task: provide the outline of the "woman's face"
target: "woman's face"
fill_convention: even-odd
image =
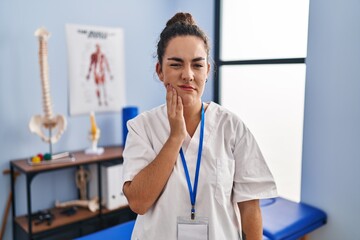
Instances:
[[[208,62],[207,55],[204,43],[200,38],[193,36],[179,36],[170,40],[164,54],[162,66],[159,62],[156,66],[156,70],[160,80],[167,86],[169,84],[174,87],[178,94],[182,99],[184,107],[199,103],[203,94],[205,83],[209,73],[210,65]]]

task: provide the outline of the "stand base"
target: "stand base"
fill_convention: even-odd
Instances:
[[[104,148],[89,148],[84,151],[86,155],[87,154],[99,155],[103,154],[104,150]]]

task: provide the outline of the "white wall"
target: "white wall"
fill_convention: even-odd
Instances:
[[[316,240],[359,239],[360,193],[360,88],[360,0],[316,0],[310,2],[309,36],[308,45],[305,108],[302,183],[302,201],[318,206],[328,213],[328,224],[311,234],[311,239]]]
[[[211,37],[213,30],[213,3],[206,0],[189,1],[143,0],[110,0],[106,1],[96,0],[31,1],[19,0],[1,0],[0,5],[0,129],[1,146],[0,170],[8,169],[10,160],[28,157],[35,154],[48,151],[48,145],[42,142],[39,137],[30,133],[27,127],[31,116],[42,113],[41,90],[38,61],[38,43],[33,32],[39,27],[44,26],[50,31],[52,35],[48,42],[49,48],[50,81],[54,114],[64,114],[68,121],[68,128],[60,140],[53,148],[54,152],[81,150],[89,146],[87,135],[90,124],[88,116],[80,116],[72,117],[68,116],[68,100],[67,53],[65,33],[65,23],[84,24],[123,28],[125,35],[125,60],[126,98],[128,105],[136,105],[143,111],[164,103],[165,96],[163,86],[156,77],[154,67],[157,59],[153,58],[158,37],[167,20],[178,10],[193,12],[200,26],[204,26]],[[76,189],[74,183],[74,170],[65,170],[38,175],[33,181],[33,203],[33,211],[53,206],[55,199],[63,201],[72,199],[76,197]],[[102,133],[99,145],[120,145],[122,141],[121,117],[120,113],[97,114],[97,123]],[[17,179],[16,187],[17,215],[26,213],[24,176]],[[2,217],[10,187],[9,177],[0,173],[0,217]],[[205,93],[205,100],[212,99],[213,88],[210,83]],[[6,233],[4,239],[11,239],[11,218],[9,218]]]

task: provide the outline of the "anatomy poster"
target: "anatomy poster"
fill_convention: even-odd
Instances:
[[[91,26],[67,24],[66,29],[68,50],[69,76],[69,101],[70,115],[86,114],[92,111],[99,112],[120,111],[125,104],[125,85],[124,62],[124,38],[122,29],[118,28],[114,28]]]

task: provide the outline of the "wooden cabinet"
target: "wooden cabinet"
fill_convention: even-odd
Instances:
[[[62,209],[49,209],[54,216],[54,219],[50,225],[44,224],[40,224],[36,225],[31,217],[32,211],[31,199],[36,199],[36,196],[31,196],[31,183],[34,177],[39,174],[51,171],[56,171],[61,169],[74,168],[84,165],[95,164],[97,169],[97,186],[98,190],[99,202],[102,202],[102,187],[101,165],[110,161],[118,161],[122,163],[122,147],[117,146],[113,147],[106,147],[103,155],[88,155],[81,151],[72,153],[76,161],[72,161],[50,164],[33,166],[28,164],[28,159],[10,160],[11,178],[11,187],[13,194],[12,202],[13,228],[13,238],[17,240],[25,238],[26,239],[70,239],[84,235],[110,226],[136,218],[136,214],[131,211],[128,206],[121,207],[110,211],[100,204],[97,212],[92,212],[84,208],[79,208],[75,215],[67,216],[60,214]],[[16,171],[25,174],[27,203],[27,215],[21,216],[16,216],[15,186],[14,181]]]

